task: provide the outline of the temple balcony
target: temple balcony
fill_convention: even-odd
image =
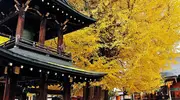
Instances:
[[[4,36],[9,38],[9,40],[1,44],[0,43],[0,47],[9,49],[15,47],[19,47],[29,50],[34,51],[39,53],[44,54],[47,56],[58,58],[63,59],[69,61],[71,61],[71,55],[64,52],[58,52],[57,48],[55,48],[48,46],[45,45],[37,42],[26,39],[22,37],[16,44],[15,39],[15,37],[1,33],[0,34],[2,36]]]

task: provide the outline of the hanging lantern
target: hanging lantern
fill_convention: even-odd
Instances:
[[[73,83],[71,82],[73,82],[73,78],[71,77],[70,76],[69,82]]]
[[[16,67],[18,66],[14,67],[14,73],[18,75],[19,73],[20,75],[20,67]]]
[[[8,73],[7,70],[8,72],[8,67],[6,66],[4,70],[4,74],[8,74]]]
[[[170,87],[173,83],[173,81],[169,81],[167,82],[166,83],[168,88],[170,88]]]

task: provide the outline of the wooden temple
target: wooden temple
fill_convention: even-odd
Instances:
[[[71,57],[67,55],[63,52],[63,35],[82,28],[87,26],[95,22],[95,20],[84,15],[80,13],[71,7],[66,0],[0,0],[0,34],[9,38],[10,40],[0,45],[0,100],[15,100],[17,96],[22,97],[17,100],[27,100],[27,93],[36,93],[36,100],[47,100],[47,94],[56,94],[63,95],[63,100],[71,100],[71,90],[74,83],[82,82],[86,82],[83,95],[83,100],[90,100],[89,95],[90,91],[89,82],[101,80],[100,79],[107,74],[98,72],[88,71],[74,67],[72,63]],[[46,40],[50,39],[58,37],[57,48],[47,47],[44,44]],[[62,85],[63,89],[58,91],[48,90],[48,85],[56,85],[58,84]],[[97,95],[95,99],[90,99],[93,100],[98,100],[99,92],[95,91],[97,92],[93,95]],[[39,87],[35,89],[29,88],[31,86]],[[107,100],[107,98],[104,99]]]

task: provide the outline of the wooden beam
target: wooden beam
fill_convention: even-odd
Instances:
[[[47,94],[57,94],[55,95],[63,94],[63,91],[59,90],[47,90]],[[34,88],[30,88],[32,89],[27,89],[29,93],[39,93],[40,91],[40,89]]]
[[[47,100],[47,93],[48,85],[46,81],[47,81],[47,75],[45,74],[43,74],[41,80],[40,79],[40,84],[39,88],[40,90],[38,98],[38,100]]]
[[[90,94],[89,96],[90,92],[90,86],[89,82],[86,82],[86,86],[83,87],[83,100],[89,100]]]
[[[44,16],[43,19],[41,21],[40,25],[39,38],[39,42],[40,44],[44,44],[45,40],[46,32],[46,26],[47,20]]]
[[[100,86],[96,86],[95,89],[95,100],[100,100],[101,98],[101,93],[102,91]]]
[[[60,55],[63,51],[63,33],[61,28],[59,28],[58,31],[58,40],[57,51]]]
[[[5,86],[0,86],[0,100],[4,100],[3,99],[4,87]]]
[[[71,100],[71,85],[69,80],[70,79],[66,77],[64,80],[63,87],[64,85],[63,93],[64,91],[63,96],[64,99],[62,100]]]
[[[9,80],[10,82],[10,80],[8,76],[6,76],[5,80],[5,84],[4,91],[3,100],[9,100],[10,88]]]
[[[108,90],[104,90],[104,100],[109,100]]]
[[[94,86],[92,87],[90,87],[89,98],[89,100],[94,100]]]
[[[63,24],[62,23],[59,27],[58,25],[57,35],[58,33],[58,40],[57,51],[60,55],[62,53],[64,48],[63,45],[63,31],[66,29],[67,25],[66,25],[69,21],[69,19],[66,19]]]
[[[15,98],[16,89],[17,83],[17,76],[14,72],[14,70],[13,66],[7,66],[9,67],[5,67],[4,70],[4,74],[6,75],[5,78],[5,84],[4,91],[3,100],[14,100]]]
[[[11,78],[10,81],[10,93],[9,97],[10,95],[9,100],[14,100],[16,95],[15,92],[16,94],[17,81],[17,75],[15,74],[10,77]]]
[[[18,21],[17,20],[16,34],[16,41],[17,43],[22,36],[24,28],[25,18],[25,12],[23,7],[22,7],[19,12]]]
[[[15,75],[9,76],[7,76],[5,82],[5,86],[4,91],[3,100],[14,100],[15,98],[16,89],[17,83],[17,75],[13,74]]]

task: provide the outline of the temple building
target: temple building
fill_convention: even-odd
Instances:
[[[165,71],[161,73],[164,79],[166,84],[165,83],[164,89],[165,87],[164,91],[162,90],[161,92],[164,92],[165,90],[165,92],[169,91],[168,95],[169,95],[172,100],[179,100],[180,98],[180,57],[178,57],[175,59],[177,62],[176,64],[172,64],[171,67],[173,67],[169,70]]]
[[[107,73],[89,71],[77,68],[72,63],[71,57],[63,52],[63,35],[64,35],[82,28],[96,22],[96,20],[92,18],[86,16],[73,9],[66,0],[0,0],[0,35],[10,38],[6,43],[0,44],[0,100],[27,100],[27,93],[36,93],[36,100],[47,100],[47,94],[55,94],[62,95],[64,100],[71,100],[71,93],[72,85],[75,83],[82,82],[80,83],[87,82],[83,92],[83,100],[99,100],[100,90],[96,89],[97,91],[94,92],[94,98],[90,99],[90,95],[87,93],[90,93],[89,82],[99,81]],[[54,38],[58,36],[57,48],[48,47],[44,45],[45,41]],[[56,85],[59,84],[62,86],[62,90],[49,90],[48,87],[50,85]],[[104,92],[105,96],[107,96],[107,92]],[[35,88],[30,88],[31,86],[35,86]],[[107,97],[104,97],[104,100],[107,100]]]

